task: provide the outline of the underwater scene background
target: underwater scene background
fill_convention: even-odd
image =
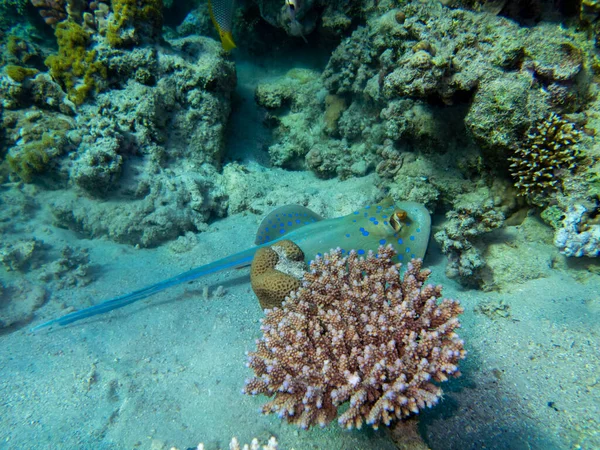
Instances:
[[[0,449],[223,449],[227,448],[310,449],[600,449],[600,43],[599,0],[217,0],[0,0]]]

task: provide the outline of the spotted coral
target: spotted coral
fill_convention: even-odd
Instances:
[[[411,260],[401,280],[399,270],[401,264],[394,264],[395,250],[391,247],[380,246],[377,255],[370,252],[366,258],[359,258],[354,250],[344,257],[340,248],[315,259],[303,279],[303,287],[289,296],[282,306],[268,312],[261,327],[264,336],[257,342],[257,350],[248,354],[248,364],[257,376],[246,382],[245,392],[252,395],[263,394],[275,397],[262,407],[263,413],[277,413],[281,418],[305,428],[317,424],[324,426],[335,418],[341,405],[349,402],[349,406],[337,422],[347,428],[360,427],[365,422],[374,428],[436,404],[443,393],[435,383],[459,375],[457,362],[465,357],[464,343],[454,331],[461,325],[457,317],[463,310],[458,301],[445,299],[438,303],[442,286],[424,285],[431,271],[421,270],[422,260]]]
[[[529,131],[526,142],[515,151],[514,155],[510,159],[510,173],[515,180],[515,186],[518,190],[520,195],[526,197],[531,204],[538,205],[544,205],[548,203],[549,197],[552,193],[560,190],[565,172],[571,172],[576,168],[579,157],[578,143],[581,136],[573,124],[554,113],[545,118]]]
[[[288,294],[300,287],[300,279],[305,265],[303,252],[295,243],[289,240],[278,241],[274,246],[260,248],[256,253],[251,266],[251,285],[263,309],[268,309],[280,306]]]

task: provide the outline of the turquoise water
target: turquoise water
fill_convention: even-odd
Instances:
[[[0,162],[0,449],[148,449],[227,448],[233,436],[243,443],[276,437],[279,449],[600,449],[599,399],[600,240],[597,51],[596,7],[568,2],[542,2],[525,6],[519,2],[314,2],[279,2],[249,2],[236,5],[232,33],[237,48],[225,53],[204,4],[138,3],[135,15],[114,15],[124,3],[83,3],[69,12],[59,4],[2,3],[0,92],[2,124]],[[129,305],[71,323],[30,331],[51,320],[127,294],[252,247],[262,219],[278,206],[298,203],[326,219],[350,214],[387,198],[422,203],[431,214],[433,228],[423,266],[432,270],[428,283],[443,285],[442,297],[461,300],[459,338],[464,340],[465,358],[456,362],[461,375],[436,384],[444,391],[437,404],[385,426],[346,430],[334,418],[323,428],[317,424],[307,430],[260,410],[270,398],[241,393],[253,373],[246,354],[256,350],[264,314],[252,289],[248,266],[214,273],[175,285]],[[360,372],[341,374],[335,383],[354,388],[371,385],[375,400],[390,386]],[[305,366],[314,377],[323,366],[296,353],[288,367]],[[376,333],[387,344],[393,337],[385,326],[381,318]],[[348,317],[340,323],[348,342],[353,333]],[[332,384],[318,385],[332,399]],[[394,381],[391,359],[385,373]],[[364,350],[366,339],[351,342]]]

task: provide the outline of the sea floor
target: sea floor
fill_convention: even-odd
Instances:
[[[28,325],[1,335],[0,422],[0,448],[13,449],[34,448],[155,449],[175,447],[182,449],[204,442],[208,449],[225,448],[233,435],[248,443],[254,436],[266,441],[269,436],[276,435],[282,449],[394,449],[385,430],[342,431],[335,423],[328,428],[305,431],[281,422],[276,416],[263,416],[258,411],[265,398],[245,396],[240,392],[251,371],[245,367],[245,352],[253,349],[263,314],[250,288],[247,268],[231,273],[218,274],[167,291],[120,310],[73,324],[31,334]],[[573,277],[581,269],[557,270],[549,276],[513,286],[498,293],[466,290],[444,276],[445,261],[434,246],[427,264],[433,269],[432,282],[444,284],[444,295],[461,299],[465,308],[461,333],[469,353],[462,365],[462,377],[444,384],[445,395],[440,405],[420,415],[420,431],[431,449],[533,449],[600,448],[600,388],[599,361],[600,285],[595,275],[579,280]],[[107,241],[82,239],[70,232],[45,226],[43,215],[39,219],[40,239],[89,249],[95,280],[89,286],[57,291],[35,315],[33,325],[65,313],[71,306],[78,309],[139,288],[252,245],[261,216],[243,213],[214,223],[206,232],[154,249],[137,249]],[[335,198],[341,206],[364,200],[369,179],[350,182],[307,180],[310,175],[297,172],[290,180],[290,191],[310,181],[323,195],[313,199],[315,209],[326,209],[325,199]],[[481,313],[481,303],[500,305],[501,314]]]

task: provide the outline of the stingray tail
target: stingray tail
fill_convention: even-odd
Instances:
[[[257,248],[252,248],[200,267],[196,268],[160,282],[118,297],[103,302],[97,305],[78,311],[73,312],[58,318],[40,324],[31,329],[32,332],[54,325],[59,325],[63,326],[87,318],[108,312],[128,305],[151,296],[168,288],[179,284],[194,280],[203,276],[218,272],[224,270],[244,267],[249,265],[253,258]]]

